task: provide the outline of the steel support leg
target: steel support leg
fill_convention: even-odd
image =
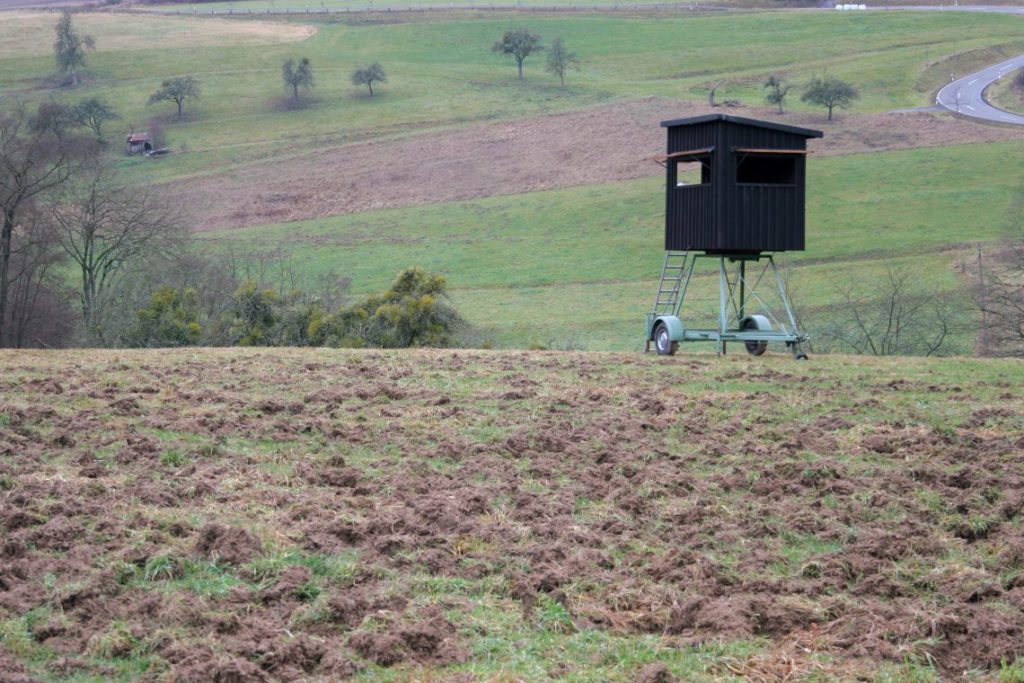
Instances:
[[[741,259],[739,263],[739,291],[738,314],[738,324],[741,324],[745,316],[745,266],[746,260]]]
[[[722,337],[725,333],[727,329],[728,309],[727,299],[728,289],[728,283],[726,269],[725,257],[719,257],[719,272],[720,294],[719,301],[720,305],[719,312],[719,337],[717,345],[717,350],[719,355],[725,354],[725,343]]]
[[[798,330],[795,315],[787,294],[784,283],[778,271],[772,255],[769,255],[768,258],[776,283],[779,294],[784,306],[791,325],[792,332],[796,334]]]

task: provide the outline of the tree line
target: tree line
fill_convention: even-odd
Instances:
[[[0,114],[0,346],[176,346],[190,344],[223,345],[444,346],[458,344],[469,329],[447,300],[445,279],[414,268],[403,271],[385,292],[360,299],[349,296],[347,281],[334,277],[309,286],[273,258],[262,263],[251,254],[202,253],[171,204],[149,189],[120,184],[107,154],[94,137],[83,134],[51,102],[32,109],[23,104]]]
[[[0,115],[0,347],[72,345],[133,346],[305,344],[355,346],[453,345],[468,328],[447,300],[444,278],[413,268],[402,272],[387,291],[360,300],[347,296],[346,287],[317,284],[306,287],[292,274],[252,266],[252,255],[201,254],[175,208],[148,188],[121,184],[105,145],[103,125],[121,116],[97,97],[70,106],[48,101],[33,108],[20,101]],[[55,58],[67,84],[79,84],[86,51],[95,48],[95,39],[78,33],[67,10],[56,24]],[[200,83],[192,76],[167,79],[149,99],[150,103],[173,101],[180,119],[185,103],[200,97]],[[313,85],[312,64],[305,58],[285,60],[281,78],[294,99]],[[370,89],[387,78],[379,62],[355,70],[351,80]]]

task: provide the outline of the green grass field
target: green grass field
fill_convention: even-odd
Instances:
[[[315,276],[333,272],[348,275],[359,293],[385,288],[398,269],[415,264],[441,273],[449,279],[458,308],[500,345],[519,346],[537,343],[596,349],[631,349],[641,342],[640,321],[650,302],[661,263],[663,180],[652,179],[344,216],[202,234],[226,250],[281,251],[302,272]],[[883,274],[887,257],[898,256],[924,273],[924,283],[941,292],[960,288],[953,266],[973,245],[1001,237],[1024,167],[1024,142],[923,149],[811,160],[808,193],[808,251],[790,258],[796,267],[793,288],[805,308],[827,308],[834,301],[834,281],[856,278],[872,281]],[[998,164],[1007,171],[994,177],[984,171]]]
[[[657,16],[547,15],[435,16],[422,21],[335,17],[308,19],[318,33],[294,43],[294,27],[284,30],[288,41],[278,37],[256,46],[252,30],[232,39],[226,26],[245,30],[249,20],[95,15],[82,27],[97,36],[98,50],[89,57],[86,85],[72,89],[46,89],[54,68],[49,51],[54,14],[39,14],[34,22],[5,22],[0,28],[0,87],[6,96],[73,102],[90,95],[109,100],[128,122],[140,128],[152,117],[165,118],[170,146],[191,152],[153,164],[124,162],[132,181],[144,182],[228,169],[233,165],[302,151],[312,142],[322,145],[576,108],[604,101],[645,96],[703,99],[711,83],[720,82],[719,96],[759,104],[764,76],[779,72],[798,83],[826,71],[855,82],[864,93],[855,110],[869,113],[927,104],[931,90],[949,75],[927,71],[927,66],[951,54],[1007,43],[1024,46],[1016,20],[996,15],[940,13],[772,13],[740,12]],[[543,71],[543,55],[526,60],[526,83],[516,83],[514,64],[489,50],[504,29],[526,24],[549,42],[560,35],[580,57],[582,70],[570,74],[567,89]],[[281,111],[280,63],[289,56],[309,56],[316,76],[313,104],[302,111]],[[201,80],[205,96],[194,106],[186,105],[186,123],[173,122],[173,106],[145,106],[162,78],[192,73]],[[390,78],[373,100],[348,82],[353,68],[372,61],[381,61]],[[145,27],[135,40],[114,36],[136,22]],[[198,25],[187,51],[180,43]],[[792,96],[791,107],[807,108]]]
[[[82,15],[80,27],[98,38],[82,86],[48,89],[54,71],[48,47],[55,14],[16,13],[0,25],[0,86],[5,97],[70,101],[93,95],[108,99],[125,117],[113,130],[162,118],[174,153],[156,163],[137,157],[118,161],[128,182],[166,181],[184,177],[229,175],[246,164],[298,157],[316,148],[568,110],[650,95],[700,101],[715,82],[720,96],[760,104],[765,75],[779,72],[795,83],[828,71],[856,83],[862,94],[853,111],[874,112],[924,105],[950,72],[960,73],[1024,49],[1018,18],[998,15],[930,12],[730,12],[717,13],[541,14],[454,13],[266,18],[205,18],[103,14]],[[413,264],[443,273],[451,283],[454,301],[486,339],[500,346],[550,345],[598,349],[635,349],[640,319],[648,306],[661,260],[661,180],[651,179],[260,226],[203,235],[219,248],[281,254],[310,279],[332,271],[352,278],[354,294],[380,290],[402,268]],[[793,287],[804,310],[831,316],[837,280],[874,281],[885,271],[884,256],[897,256],[923,274],[919,282],[939,292],[961,291],[965,280],[954,268],[975,245],[1001,237],[1022,169],[1020,142],[1001,142],[818,159],[809,162],[808,252],[794,256]],[[514,63],[490,52],[490,46],[504,29],[526,24],[549,42],[559,35],[580,57],[581,67],[562,89],[542,68],[543,55],[527,59],[525,83],[516,81]],[[295,111],[281,110],[280,62],[288,56],[310,56],[317,81],[308,107]],[[145,100],[164,77],[191,73],[201,79],[204,95],[175,123],[170,106],[148,107]],[[352,68],[371,61],[381,61],[390,77],[373,100],[348,82]],[[969,352],[972,339],[964,335],[957,348]],[[793,94],[789,108],[807,109]]]

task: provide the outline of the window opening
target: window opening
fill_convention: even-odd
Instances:
[[[675,162],[676,170],[676,187],[681,187],[697,185],[708,185],[711,183],[710,162],[710,157],[698,158],[689,157],[680,159]]]
[[[741,184],[778,185],[796,185],[796,157],[790,155],[784,156],[755,155],[747,154],[739,157],[737,161],[737,169],[736,182]]]

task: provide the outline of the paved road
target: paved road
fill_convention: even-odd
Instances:
[[[1009,112],[990,105],[984,100],[983,93],[986,87],[999,78],[1024,67],[1024,54],[963,77],[948,84],[939,91],[936,100],[937,104],[950,111],[969,117],[992,122],[1024,125],[1024,115]]]

